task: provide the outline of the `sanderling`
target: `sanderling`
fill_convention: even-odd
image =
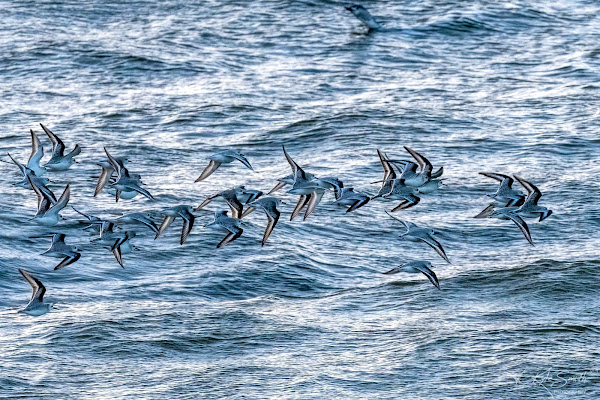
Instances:
[[[81,223],[86,224],[88,225],[81,229],[86,230],[100,231],[102,223],[106,221],[98,217],[87,214],[84,213],[76,209],[72,206],[70,207],[76,212],[84,217],[87,221]]]
[[[391,211],[394,212],[401,210],[407,209],[416,205],[420,202],[420,198],[416,196],[417,188],[408,186],[405,183],[403,179],[396,179],[392,182],[392,186],[391,191],[381,197],[392,200],[402,200],[400,204],[393,208]]]
[[[444,186],[444,184],[441,179],[434,179],[436,180],[431,180],[425,184],[421,186],[416,188],[416,192],[420,194],[428,194],[432,193],[436,191],[443,186]]]
[[[432,266],[430,262],[426,261],[412,261],[392,269],[383,274],[394,274],[399,272],[416,273],[423,273],[436,288],[440,289],[439,281],[435,273],[431,269]]]
[[[264,246],[268,238],[275,227],[280,217],[280,213],[277,209],[278,205],[282,204],[282,200],[272,197],[263,197],[265,198],[260,198],[249,204],[248,208],[244,212],[241,217],[243,217],[249,214],[257,208],[261,208],[265,213],[268,219],[268,223],[264,233],[261,246]]]
[[[550,210],[546,207],[538,206],[538,202],[542,195],[541,191],[536,186],[529,182],[518,176],[514,175],[515,179],[517,179],[522,186],[527,190],[528,194],[523,204],[516,210],[512,212],[524,218],[539,218],[539,222],[541,222],[552,214],[552,210]]]
[[[339,205],[346,206],[350,206],[345,212],[350,212],[355,210],[361,207],[369,202],[371,198],[366,194],[359,192],[355,192],[353,188],[334,188],[335,196],[335,203]]]
[[[227,211],[216,211],[214,214],[214,220],[210,223],[204,226],[207,227],[214,228],[229,231],[225,238],[215,247],[220,248],[229,244],[235,240],[243,234],[243,230],[240,226],[242,223],[240,219],[227,216]]]
[[[96,164],[101,167],[101,172],[96,185],[93,197],[96,197],[100,192],[112,178],[116,171],[115,167],[113,166],[112,162],[108,162],[103,161]],[[126,170],[120,172],[129,175],[127,170],[124,166],[124,159],[116,157],[113,157],[118,164],[120,168]],[[137,194],[137,192],[134,193]]]
[[[408,186],[419,187],[424,185],[430,181],[433,168],[428,159],[410,148],[404,146],[405,150],[417,161],[420,170],[417,172],[416,166],[413,162],[405,168],[399,179],[404,179],[404,183]]]
[[[31,275],[28,271],[21,269],[18,270],[31,286],[33,291],[32,296],[29,302],[26,307],[19,312],[34,316],[39,316],[49,312],[52,307],[52,303],[44,303],[43,299],[46,289],[42,282],[36,278]]]
[[[136,236],[136,233],[131,231],[122,231],[116,232],[114,231],[115,225],[112,221],[104,221],[101,225],[100,236],[92,241],[105,246],[110,250],[121,267],[124,268],[122,254],[129,253],[135,249],[129,240]]]
[[[182,232],[181,234],[180,243],[182,246],[185,242],[194,225],[195,217],[192,213],[193,211],[193,207],[188,205],[180,205],[175,207],[167,208],[161,212],[165,217],[158,230],[156,234],[155,239],[157,239],[172,223],[179,215],[183,220]]]
[[[26,166],[20,163],[13,158],[10,153],[7,153],[9,157],[12,161],[19,169],[23,176],[23,179],[19,182],[13,184],[16,186],[20,186],[25,188],[32,189],[32,188],[27,177],[29,176],[38,186],[42,191],[45,191],[56,203],[53,193],[45,186],[50,182],[48,178],[37,176],[35,172]]]
[[[63,193],[57,201],[44,190],[33,181],[29,175],[27,177],[38,198],[38,209],[33,219],[37,222],[43,225],[50,226],[56,225],[61,217],[59,213],[68,204],[70,196],[70,186],[67,185]]]
[[[37,236],[33,236],[30,238],[50,238],[52,239],[50,247],[43,253],[40,254],[63,259],[53,270],[57,270],[69,265],[80,259],[81,254],[77,248],[66,244],[65,239],[66,235],[62,233],[49,233],[49,234]]]
[[[44,168],[55,171],[62,171],[66,170],[75,163],[74,157],[81,153],[81,148],[77,143],[74,149],[68,154],[64,155],[65,146],[61,139],[59,138],[51,131],[42,124],[40,125],[51,141],[53,146],[52,149],[52,155],[49,161],[44,166]]]
[[[259,190],[249,189],[242,185],[237,187],[236,196],[239,201],[243,204],[247,204],[252,202],[256,200],[263,195],[263,192]]]
[[[521,192],[512,188],[512,184],[514,183],[514,179],[509,176],[502,174],[496,173],[480,172],[479,174],[493,179],[500,182],[499,186],[495,193],[490,194],[486,195],[501,203],[504,206],[511,206],[518,201],[522,200],[524,196]]]
[[[237,160],[244,164],[250,170],[254,171],[252,167],[247,159],[244,155],[239,152],[235,150],[226,150],[221,152],[214,154],[208,158],[210,159],[208,166],[202,171],[201,175],[197,178],[195,182],[199,182],[209,177],[221,164],[226,163],[230,163]]]
[[[450,262],[441,244],[437,240],[433,238],[435,231],[431,229],[422,228],[413,223],[399,219],[386,211],[389,216],[399,221],[406,227],[407,231],[399,236],[401,238],[409,241],[416,242],[424,242],[435,250],[445,261]]]
[[[216,198],[219,197],[223,198],[227,203],[231,210],[233,218],[240,218],[242,214],[243,208],[242,204],[238,198],[239,187],[225,190],[213,195],[206,197],[204,201],[200,205],[193,210],[196,211],[202,210],[202,209]]]
[[[123,166],[122,162],[115,158],[104,148],[106,154],[112,166],[117,173],[117,177],[115,181],[110,184],[117,190],[116,201],[127,192],[131,192],[134,191],[139,193],[152,200],[155,198],[145,189],[141,187],[142,183],[139,175],[130,174],[127,169]]]
[[[523,234],[529,243],[533,245],[532,238],[528,227],[524,220],[520,216],[514,213],[520,208],[518,206],[514,206],[498,208],[495,207],[494,204],[490,204],[490,205],[477,215],[473,218],[494,218],[504,220],[509,220],[513,221]]]
[[[300,195],[301,199],[292,214],[291,220],[300,212],[304,204],[306,204],[306,209],[303,218],[304,221],[313,213],[316,207],[320,202],[326,190],[340,190],[343,186],[343,182],[336,178],[330,177],[324,178],[316,178],[310,181],[297,182],[293,186],[287,193]],[[303,200],[302,196],[308,196]],[[303,205],[299,207],[302,201]]]

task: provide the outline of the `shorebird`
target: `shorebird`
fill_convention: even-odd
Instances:
[[[420,194],[429,194],[434,192],[441,188],[444,184],[441,179],[437,179],[433,180],[433,179],[427,183],[421,186],[416,188],[416,192]]]
[[[243,230],[240,226],[242,223],[240,219],[228,217],[227,215],[227,211],[216,211],[214,215],[214,220],[210,223],[204,226],[209,228],[224,230],[228,231],[228,233],[225,237],[217,246],[218,249],[229,244],[235,240],[243,234]]]
[[[519,206],[514,206],[498,208],[495,207],[494,204],[490,204],[490,205],[477,215],[473,218],[494,218],[504,220],[511,220],[518,227],[525,237],[530,244],[533,245],[532,238],[528,227],[524,220],[520,216],[515,213],[519,208]]]
[[[292,170],[293,179],[291,188],[287,193],[295,194],[300,196],[299,200],[291,215],[290,220],[293,220],[301,211],[306,205],[307,207],[304,216],[304,221],[311,214],[319,203],[326,189],[343,188],[343,183],[336,178],[317,178],[311,174],[307,174],[290,156],[282,144],[282,149],[287,160]],[[277,187],[270,191],[273,192]]]
[[[49,312],[53,305],[50,303],[44,303],[43,298],[46,291],[45,287],[40,280],[34,277],[27,271],[23,269],[19,269],[19,271],[22,275],[32,287],[32,296],[29,302],[26,307],[22,310],[20,312],[33,316],[39,316]]]
[[[515,179],[517,179],[522,186],[527,190],[528,194],[523,204],[516,210],[513,213],[523,218],[539,218],[539,223],[554,213],[546,207],[538,206],[538,202],[542,195],[541,191],[536,186],[529,182],[518,176],[514,175]]]
[[[409,241],[416,242],[424,242],[436,251],[446,262],[450,263],[450,262],[441,244],[433,237],[437,233],[431,229],[422,228],[413,223],[402,220],[394,216],[386,211],[389,216],[395,219],[403,224],[408,231],[398,236],[401,238]]]
[[[114,168],[117,174],[116,180],[110,184],[117,190],[116,198],[117,202],[125,193],[134,191],[143,195],[153,201],[154,197],[145,189],[141,187],[142,183],[139,175],[130,174],[128,170],[123,166],[122,162],[111,156],[105,147],[104,149],[106,154],[112,167]]]
[[[248,189],[243,186],[237,186],[236,198],[243,204],[247,204],[252,202],[256,200],[263,195],[263,192],[259,190]]]
[[[306,196],[303,202],[299,201],[291,216],[291,220],[301,212],[304,205],[306,205],[306,209],[303,218],[304,221],[313,213],[316,207],[320,202],[326,190],[339,190],[343,188],[343,182],[336,178],[330,177],[324,178],[315,178],[314,180],[295,183],[288,193],[300,195],[302,200],[302,196]]]
[[[102,161],[96,164],[101,167],[101,172],[96,185],[95,190],[93,197],[96,197],[100,192],[113,177],[116,172],[115,168],[110,160],[108,161],[110,162]],[[113,157],[114,161],[118,164],[123,174],[130,176],[129,171],[125,168],[124,164],[126,160],[125,158],[117,157]],[[133,194],[130,198],[134,197],[138,193],[132,190]],[[140,179],[139,175],[136,176]]]
[[[136,236],[136,233],[131,231],[124,231],[116,232],[114,231],[115,225],[112,221],[105,221],[101,223],[100,236],[92,241],[108,247],[121,267],[124,268],[122,257],[122,254],[125,254],[137,249],[131,245],[130,240]]]
[[[396,179],[392,181],[392,187],[390,191],[386,194],[381,197],[392,200],[401,200],[401,203],[392,209],[391,211],[394,212],[401,210],[407,209],[416,205],[420,202],[420,198],[416,196],[417,188],[408,186],[405,183],[404,179]]]
[[[500,182],[499,186],[495,193],[489,194],[487,195],[505,206],[511,206],[525,197],[521,192],[512,188],[512,184],[514,183],[514,179],[507,175],[496,173],[480,172],[479,174],[493,179]]]
[[[430,262],[426,261],[412,261],[392,269],[383,274],[393,274],[401,272],[414,273],[421,273],[425,275],[434,286],[438,289],[440,289],[439,281],[435,273],[431,270],[432,266]]]
[[[238,198],[239,188],[241,187],[236,187],[231,189],[225,190],[213,195],[206,197],[204,201],[200,205],[193,210],[198,211],[202,209],[216,198],[219,197],[223,198],[227,203],[231,210],[233,218],[241,218],[242,213],[243,209],[243,205]]]
[[[26,176],[29,182],[38,197],[38,209],[33,219],[37,222],[43,225],[50,226],[56,225],[61,217],[59,213],[68,204],[70,196],[70,186],[67,185],[61,197],[56,201],[53,195],[51,197],[42,187],[37,185],[31,178],[30,176]]]
[[[281,200],[273,197],[264,197],[258,199],[251,203],[241,216],[242,218],[254,211],[257,208],[261,208],[265,213],[268,219],[268,223],[264,233],[261,245],[264,246],[268,238],[272,232],[276,225],[278,221],[281,213],[277,210],[277,206],[283,203]]]
[[[193,212],[193,207],[188,205],[180,205],[175,207],[167,208],[161,212],[165,217],[158,230],[156,234],[155,239],[157,239],[173,222],[177,217],[181,217],[183,220],[182,232],[181,235],[180,243],[182,246],[185,242],[194,225],[195,217],[192,212]]]
[[[350,206],[346,211],[347,213],[355,210],[361,207],[366,204],[370,201],[370,197],[366,194],[354,191],[354,189],[350,187],[351,188],[337,188],[334,190],[335,194],[335,203],[339,205],[346,206]]]
[[[380,25],[375,19],[369,12],[366,8],[361,5],[349,5],[344,8],[349,11],[358,19],[369,28],[369,30],[379,29]]]
[[[195,182],[199,182],[204,180],[217,170],[220,165],[226,163],[230,163],[236,160],[240,161],[243,164],[250,170],[254,171],[252,167],[247,159],[244,155],[239,152],[235,150],[226,150],[221,152],[214,154],[208,158],[210,159],[208,166],[202,171],[201,175],[197,178]]]
[[[7,153],[9,157],[12,161],[19,169],[23,176],[23,179],[19,182],[13,184],[16,186],[20,186],[25,188],[32,189],[32,188],[27,177],[29,176],[38,186],[42,191],[46,192],[47,195],[54,199],[54,203],[56,200],[53,196],[53,193],[45,186],[50,182],[47,178],[36,175],[34,171],[27,167],[27,166],[20,163],[13,158],[10,153]]]
[[[433,168],[428,159],[410,148],[404,146],[405,150],[416,160],[417,164],[411,162],[405,168],[400,178],[404,180],[405,185],[415,187],[419,187],[424,185],[431,181],[431,176]],[[418,163],[419,171],[417,171],[417,165]]]
[[[40,254],[63,259],[53,270],[57,270],[67,266],[75,262],[81,258],[81,254],[77,248],[66,244],[65,239],[66,235],[62,233],[50,233],[45,235],[35,236],[29,238],[51,238],[52,240],[50,247],[43,253]]]
[[[52,155],[49,161],[44,166],[45,169],[56,171],[62,171],[66,170],[75,163],[74,157],[81,153],[81,148],[77,143],[74,149],[69,153],[65,155],[65,146],[61,139],[59,138],[51,131],[42,124],[40,125],[51,141],[53,146],[52,149]]]

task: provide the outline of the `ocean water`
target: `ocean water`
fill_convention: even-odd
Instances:
[[[180,221],[157,240],[141,226],[126,226],[139,234],[132,242],[141,250],[125,255],[123,270],[108,249],[89,243],[93,236],[80,230],[78,215],[69,208],[58,226],[46,229],[31,221],[37,207],[34,192],[12,185],[20,178],[14,165],[0,163],[0,398],[63,399],[503,399],[600,399],[600,236],[600,4],[595,1],[363,1],[384,27],[370,34],[338,1],[239,1],[83,2],[55,1],[1,1],[0,6],[0,155],[6,161],[8,151],[24,163],[29,155],[29,128],[37,131],[49,155],[50,143],[39,127],[42,122],[62,138],[70,150],[77,142],[84,149],[68,172],[47,173],[57,194],[70,182],[71,205],[86,213],[113,218],[124,212],[160,210],[178,204],[198,205],[206,196],[239,184],[267,192],[290,170],[281,150],[282,144],[302,167],[319,176],[338,176],[348,187],[374,194],[383,173],[375,150],[379,149],[396,158],[409,158],[402,146],[412,147],[443,168],[446,186],[396,216],[437,230],[452,264],[447,264],[427,245],[399,240],[403,225],[384,214],[399,202],[374,201],[347,215],[328,193],[311,218],[288,220],[297,197],[280,190],[282,218],[264,248],[259,245],[267,219],[260,211],[249,215],[242,237],[226,248],[214,248],[224,235],[202,228],[225,203],[217,200],[200,213],[186,245],[179,246]],[[510,221],[472,219],[488,204],[496,182],[477,174],[482,171],[518,174],[538,185],[544,195],[540,202],[555,211],[546,221],[529,223],[535,246],[531,246]],[[108,192],[92,197],[104,146],[114,155],[129,157],[129,170],[141,174],[155,202],[140,197],[116,202]],[[81,261],[54,272],[57,259],[41,255],[50,242],[28,237],[54,231],[67,233],[67,242],[82,249]],[[31,289],[16,269],[25,268],[45,283],[53,311],[38,318],[18,313],[27,303]],[[256,170],[255,174],[236,162],[222,167],[204,182],[194,183],[212,153],[234,148],[246,154]],[[411,258],[431,261],[442,286],[439,291],[421,274],[381,274]]]

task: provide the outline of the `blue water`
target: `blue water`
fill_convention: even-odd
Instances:
[[[92,236],[78,229],[78,215],[68,208],[59,226],[46,229],[31,222],[36,206],[35,193],[11,185],[20,179],[14,166],[0,163],[0,398],[95,399],[280,398],[299,399],[463,399],[600,398],[600,271],[600,99],[600,4],[595,1],[363,1],[384,28],[371,34],[336,1],[166,1],[156,2],[2,1],[0,25],[0,155],[9,151],[24,162],[29,154],[29,129],[35,129],[49,154],[49,142],[37,124],[44,123],[72,147],[78,142],[83,148],[78,163],[66,172],[48,174],[57,193],[71,183],[71,204],[84,212],[111,218],[123,212],[158,210],[178,204],[198,205],[204,197],[239,184],[268,192],[289,171],[281,145],[310,173],[339,177],[348,186],[374,194],[383,173],[376,154],[378,148],[397,158],[408,158],[403,145],[414,148],[445,169],[445,187],[397,216],[438,230],[452,264],[447,264],[427,246],[398,239],[403,227],[384,213],[398,203],[375,201],[349,214],[333,204],[330,193],[307,221],[289,219],[296,197],[281,191],[283,217],[264,248],[259,245],[267,219],[259,211],[250,215],[242,237],[223,249],[214,248],[224,235],[201,228],[211,220],[211,212],[201,213],[185,246],[178,245],[180,221],[155,242],[151,233],[136,225],[136,252],[124,255],[125,270],[119,267],[109,250],[89,243]],[[477,174],[482,171],[518,174],[537,184],[544,194],[541,202],[555,212],[549,219],[530,225],[535,247],[508,221],[473,219],[488,203],[495,182]],[[130,171],[140,173],[156,202],[141,197],[117,202],[106,192],[92,197],[104,145],[115,155],[128,156]],[[53,272],[58,259],[40,255],[50,243],[27,237],[58,230],[84,252],[80,262]],[[16,269],[25,267],[46,284],[48,298],[57,308],[38,318],[18,313],[29,300],[30,288]],[[194,183],[212,153],[236,147],[249,157],[256,174],[235,163],[223,167],[203,183]],[[409,258],[432,261],[442,289],[438,291],[420,274],[381,275]],[[226,207],[217,200],[207,208],[209,212]]]

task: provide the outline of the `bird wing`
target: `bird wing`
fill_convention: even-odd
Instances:
[[[427,237],[421,240],[424,242],[434,249],[443,259],[449,263],[451,263],[450,262],[441,244],[436,240],[430,237]]]
[[[183,245],[187,239],[193,227],[195,220],[195,218],[193,214],[189,213],[180,213],[180,215],[183,219],[183,224],[181,236],[180,244]]]
[[[53,146],[52,151],[52,157],[57,157],[55,156],[63,157],[64,155],[65,146],[61,139],[56,136],[55,134],[42,124],[40,122],[40,125],[49,138],[52,143]]]
[[[45,286],[36,278],[31,275],[28,271],[21,269],[18,270],[22,275],[32,287],[32,296],[30,301],[37,300],[42,303],[43,297],[46,291]]]
[[[303,220],[306,220],[314,211],[316,207],[320,202],[324,194],[324,191],[314,192],[314,191],[309,195],[309,199],[308,203],[307,208],[304,215]]]
[[[110,179],[115,171],[115,170],[112,166],[108,167],[102,166],[102,170],[100,176],[96,185],[95,190],[93,197],[96,197],[102,189],[103,189]]]
[[[170,215],[166,215],[163,221],[158,229],[156,233],[155,239],[156,239],[172,224],[175,219],[175,217]]]
[[[424,265],[418,265],[413,267],[423,273],[436,288],[440,289],[439,281],[435,273],[428,267]]]
[[[235,240],[239,237],[240,237],[244,230],[238,227],[234,226],[226,229],[230,231],[225,237],[217,246],[217,248],[220,248],[229,244]]]
[[[533,184],[516,175],[514,175],[515,179],[517,179],[522,186],[527,190],[528,194],[527,198],[525,201],[532,204],[537,205],[539,199],[542,195],[541,191]]]
[[[292,220],[298,215],[309,200],[309,196],[303,195],[301,195],[291,215],[290,220],[291,221]]]
[[[80,253],[73,253],[73,255],[69,255],[64,258],[54,269],[54,270],[58,270],[71,264],[75,262],[80,259],[81,255]]]
[[[285,149],[285,148],[282,144],[282,148],[285,156],[287,160],[291,167],[294,178],[294,182],[297,182],[299,178],[300,180],[304,181],[308,180],[305,172],[289,155]]]
[[[526,223],[520,216],[514,215],[510,213],[506,213],[506,215],[510,220],[514,222],[521,231],[527,240],[531,245],[534,245],[532,239],[528,226]]]
[[[195,180],[195,182],[199,182],[209,177],[221,164],[220,162],[211,159],[208,164],[202,172],[200,176]]]
[[[42,158],[44,154],[43,147],[40,140],[34,132],[34,131],[30,129],[31,136],[32,140],[32,148],[30,156],[28,162],[28,166],[32,164],[38,164]]]
[[[264,246],[268,238],[271,234],[277,223],[280,217],[280,213],[274,205],[273,207],[267,208],[264,209],[268,219],[268,223],[264,233],[261,246]]]
[[[431,174],[432,170],[432,165],[427,158],[426,158],[420,154],[408,147],[404,146],[405,150],[416,160],[419,165],[421,169],[421,171],[426,173]]]

